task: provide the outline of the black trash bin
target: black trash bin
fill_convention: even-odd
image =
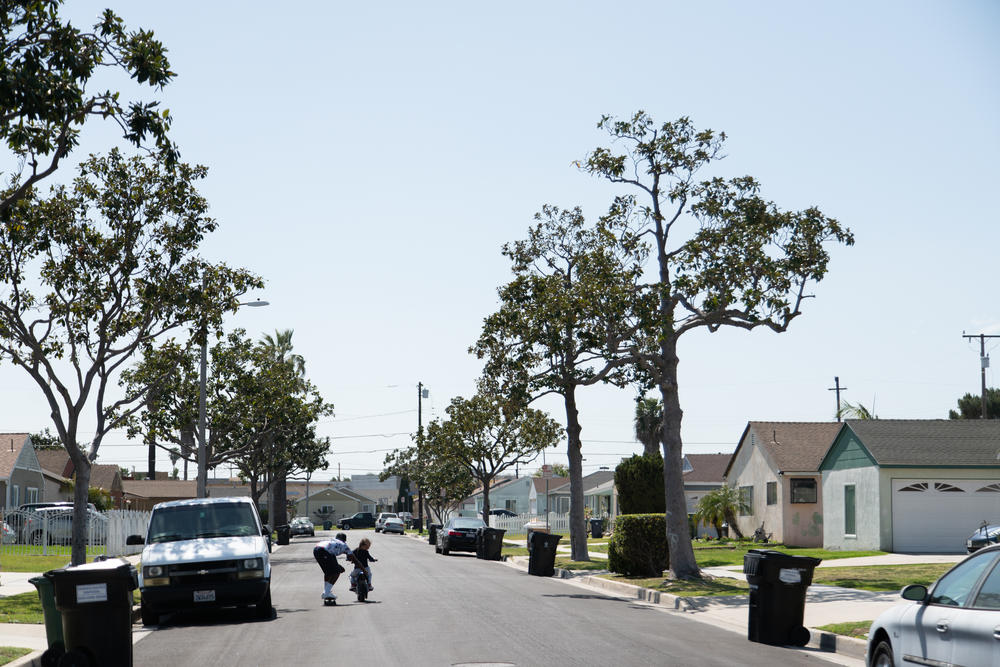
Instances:
[[[333,526],[333,522],[329,520],[325,520],[323,523],[323,529],[326,530],[331,530]]]
[[[412,522],[412,529],[414,529],[421,533],[423,532],[423,519],[419,518],[414,518]],[[438,527],[440,528],[440,524]]]
[[[290,544],[290,525],[280,525],[276,527],[277,539],[277,545],[286,545]]]
[[[437,531],[442,528],[442,524],[430,523],[428,529],[428,543],[431,545],[436,545],[437,539]]]
[[[749,604],[748,637],[750,641],[774,645],[806,646],[811,634],[803,625],[804,609],[806,591],[812,580],[815,567],[820,563],[821,559],[787,554],[773,550],[762,550],[750,549],[744,557],[744,572],[750,585]]]
[[[70,664],[76,666],[132,665],[132,621],[133,591],[137,586],[137,573],[134,566],[122,559],[111,559],[83,565],[67,567],[44,573],[54,585],[56,607],[61,613],[66,655],[60,658],[58,664]]]
[[[550,577],[554,575],[554,563],[557,545],[562,536],[536,531],[532,531],[529,537],[529,564],[528,573],[537,576],[546,576]]]
[[[506,531],[502,529],[493,528],[488,526],[477,529],[476,555],[478,559],[495,560],[501,560],[502,556],[503,537]]]
[[[591,538],[603,538],[603,519],[599,518],[591,518],[590,521]]]

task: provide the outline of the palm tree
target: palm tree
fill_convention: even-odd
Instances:
[[[855,404],[845,401],[844,405],[840,410],[838,414],[839,418],[859,420],[879,420],[878,416],[873,411],[874,407],[874,403],[871,411],[860,403]]]
[[[658,454],[662,437],[662,401],[658,399],[639,396],[636,400],[636,405],[634,425],[636,439],[644,445],[644,454]]]
[[[751,509],[739,489],[728,485],[724,485],[706,494],[700,500],[694,517],[699,521],[713,525],[720,536],[722,523],[726,523],[731,527],[737,538],[744,538],[738,526],[736,519],[737,515],[743,513],[749,513]]]
[[[291,353],[293,346],[291,341],[293,334],[292,328],[285,330],[276,330],[274,338],[268,334],[264,334],[262,338],[263,345],[268,348],[276,360],[280,362],[289,364],[300,378],[305,376],[305,365],[304,358],[300,355]]]

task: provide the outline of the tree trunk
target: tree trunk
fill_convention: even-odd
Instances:
[[[694,556],[689,529],[686,500],[683,485],[683,465],[681,431],[682,412],[677,389],[677,371],[678,361],[675,338],[665,337],[661,344],[661,360],[665,361],[659,386],[663,404],[663,472],[665,491],[667,540],[671,573],[677,578],[690,578],[699,576],[699,569]]]
[[[490,479],[483,482],[483,499],[482,518],[485,524],[489,525],[489,512],[490,508],[489,499],[489,493]]]
[[[89,514],[88,510],[89,488],[91,473],[91,464],[83,452],[76,454],[70,454],[74,464],[75,476],[74,500],[71,545],[71,565],[84,565],[87,561],[86,545],[87,541]]]
[[[272,511],[273,512],[273,527],[288,525],[287,510],[286,477],[286,471],[282,470],[272,484],[274,491],[273,495],[274,503]]]
[[[153,438],[147,436],[148,440],[147,444],[148,448],[148,479],[155,479],[156,444]]]
[[[590,561],[589,557],[585,519],[582,474],[581,427],[579,421],[579,414],[575,399],[575,388],[571,386],[564,394],[564,400],[567,418],[567,448],[570,482],[570,510],[569,514],[571,553],[572,561]],[[546,507],[547,513],[550,508]]]

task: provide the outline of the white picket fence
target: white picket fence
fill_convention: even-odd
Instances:
[[[491,527],[505,530],[509,534],[526,534],[525,523],[534,522],[545,524],[547,516],[534,514],[524,514],[513,517],[491,515],[489,523]],[[560,514],[552,512],[548,514],[548,526],[550,532],[559,533],[569,533],[569,513]]]
[[[72,512],[37,512],[14,510],[1,513],[0,524],[0,555],[68,555],[70,546],[72,529]],[[126,545],[128,535],[145,536],[151,512],[146,511],[124,510],[113,510],[98,514],[93,512],[88,520],[86,541],[88,553],[92,556],[118,557],[140,553],[143,545]]]
[[[126,540],[129,535],[140,535],[145,538],[151,512],[147,511],[125,510],[113,510],[105,513],[109,520],[108,528],[106,556],[111,557],[125,556],[140,553],[144,545],[127,545]]]

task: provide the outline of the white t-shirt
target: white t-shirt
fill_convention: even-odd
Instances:
[[[346,543],[339,540],[334,539],[327,541],[318,543],[317,546],[324,549],[331,554],[335,556],[344,555],[351,555],[353,552]]]

